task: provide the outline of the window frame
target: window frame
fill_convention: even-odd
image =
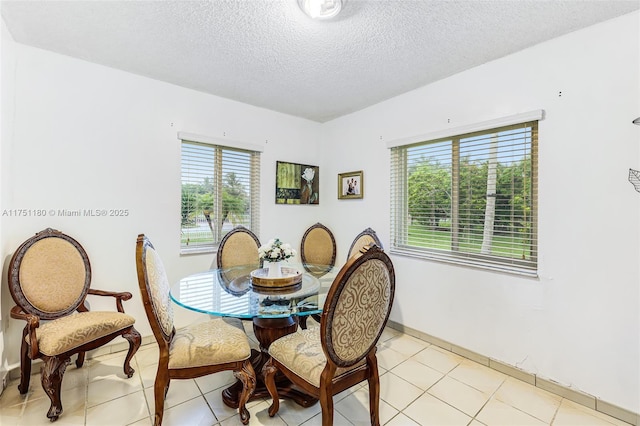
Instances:
[[[538,122],[544,117],[544,111],[540,110],[476,124],[388,142],[387,147],[391,149],[390,161],[391,205],[390,217],[391,223],[391,243],[390,252],[394,254],[427,260],[434,260],[459,265],[529,276],[537,276],[539,255],[538,250]],[[531,158],[531,209],[530,223],[531,229],[529,233],[531,237],[530,258],[524,261],[511,257],[456,250],[456,227],[452,224],[451,235],[451,243],[448,249],[424,247],[409,244],[409,168],[408,149],[445,141],[451,141],[451,199],[450,203],[452,223],[458,214],[460,204],[459,191],[453,189],[460,176],[460,147],[452,141],[492,133],[523,125],[531,125],[531,133],[530,154]]]
[[[255,234],[259,236],[260,212],[260,173],[262,146],[249,143],[215,138],[183,132],[178,132],[178,138],[180,142],[180,167],[181,171],[180,184],[181,189],[180,194],[181,211],[180,222],[180,254],[184,255],[217,252],[219,244],[225,233],[216,227],[213,232],[213,242],[197,244],[192,246],[184,245],[183,236],[182,200],[185,175],[184,160],[184,145],[198,145],[213,149],[213,158],[211,162],[212,171],[211,175],[214,188],[213,196],[214,202],[213,217],[215,222],[222,217],[222,190],[224,183],[222,164],[223,152],[249,154],[248,164],[250,169],[245,171],[248,178],[248,187],[249,214],[248,221],[242,225],[252,230]]]

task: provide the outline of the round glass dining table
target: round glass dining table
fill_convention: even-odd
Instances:
[[[211,315],[231,317],[249,320],[259,317],[264,318],[285,317],[317,314],[321,313],[324,299],[335,274],[333,268],[314,265],[304,268],[302,264],[293,264],[286,267],[302,273],[302,283],[276,290],[252,285],[250,273],[257,269],[256,265],[235,267],[226,269],[213,269],[193,274],[179,280],[171,289],[171,298],[177,304],[187,309]]]
[[[302,273],[302,281],[298,284],[276,289],[261,287],[252,283],[251,273],[260,268],[256,265],[240,266],[223,269],[213,269],[193,274],[181,279],[171,287],[170,296],[176,304],[190,310],[214,316],[231,317],[252,321],[254,333],[260,345],[260,351],[252,351],[252,364],[257,376],[257,387],[251,399],[270,397],[262,379],[262,367],[268,358],[268,349],[271,343],[282,336],[295,332],[299,323],[306,323],[306,316],[320,314],[328,291],[337,273],[337,268],[320,265],[287,264],[286,268]],[[280,396],[290,398],[302,406],[306,407],[314,404],[317,400],[296,388],[282,376],[276,382]],[[224,404],[237,409],[241,383],[237,382],[222,392]]]

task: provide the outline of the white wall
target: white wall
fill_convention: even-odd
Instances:
[[[15,115],[13,134],[2,134],[2,154],[11,153],[2,169],[3,189],[1,197],[3,209],[39,209],[57,211],[54,217],[2,217],[3,261],[27,238],[47,227],[56,228],[78,239],[88,252],[93,268],[93,288],[132,292],[135,298],[125,304],[125,311],[137,318],[136,326],[143,336],[151,333],[140,298],[135,269],[135,244],[138,233],[147,234],[163,258],[170,280],[208,268],[214,259],[214,254],[180,256],[180,144],[176,132],[181,131],[265,145],[262,160],[261,210],[262,218],[260,237],[265,240],[277,235],[283,240],[298,245],[305,228],[321,219],[321,206],[275,206],[275,160],[317,164],[318,154],[316,150],[320,124],[216,97],[19,44],[13,43],[16,52]],[[3,358],[13,365],[19,361],[17,344],[24,323],[12,319],[5,338]],[[129,209],[129,217],[60,217],[59,209]],[[3,313],[14,304],[6,287],[6,264],[2,279]],[[115,309],[113,300],[91,297],[92,309]],[[198,316],[178,308],[177,325],[182,325]],[[3,106],[10,101],[2,97]]]
[[[14,110],[14,79],[15,53],[13,40],[6,27],[4,21],[0,19],[0,56],[1,60],[0,73],[0,140],[5,141],[11,137],[13,126],[12,126]],[[4,331],[9,323],[8,315],[10,307],[8,303],[4,303],[9,291],[3,286],[0,290],[1,297],[0,302],[0,354],[4,353]],[[4,144],[0,144],[0,194],[4,193],[6,189],[6,173],[10,151]],[[0,222],[0,259],[4,259],[11,249],[4,244],[2,220]],[[0,381],[5,375],[8,368],[6,357],[2,356],[0,360]],[[0,195],[0,214],[4,207],[3,199]],[[0,394],[2,389],[0,384]]]
[[[578,389],[635,412],[640,412],[640,321],[639,317],[640,197],[627,180],[628,168],[640,168],[640,127],[630,124],[640,113],[640,54],[639,13],[633,13],[537,46],[459,74],[326,124],[323,128],[327,154],[322,162],[326,174],[364,169],[364,200],[328,200],[331,217],[328,224],[336,233],[343,261],[351,238],[364,227],[371,226],[379,233],[385,246],[389,248],[389,154],[384,142],[538,109],[546,110],[546,118],[539,124],[539,279],[532,279],[392,255],[397,275],[397,296],[391,320]]]

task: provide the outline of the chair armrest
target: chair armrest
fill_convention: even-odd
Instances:
[[[23,320],[28,321],[30,315],[25,312],[22,308],[16,305],[12,308],[10,312],[10,316],[15,319],[19,319]]]
[[[12,318],[25,320],[27,323],[23,331],[23,340],[28,336],[28,341],[30,350],[29,354],[29,358],[36,359],[39,351],[38,343],[36,335],[36,330],[39,326],[39,317],[25,312],[17,305],[11,309],[10,314]]]
[[[129,300],[132,298],[132,294],[129,292],[115,292],[92,289],[89,289],[88,294],[96,295],[101,296],[110,296],[116,298],[116,305],[118,312],[124,313],[124,309],[122,303],[123,300]]]

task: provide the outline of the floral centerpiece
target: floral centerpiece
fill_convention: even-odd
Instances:
[[[283,243],[277,238],[269,240],[269,242],[261,246],[258,250],[259,256],[261,260],[271,262],[280,262],[288,259],[296,255],[296,251],[291,248],[290,244],[286,243]]]
[[[269,268],[269,276],[281,276],[280,263],[296,255],[296,251],[287,243],[283,243],[277,238],[275,238],[258,248],[259,258],[264,262],[270,262],[264,265]]]

